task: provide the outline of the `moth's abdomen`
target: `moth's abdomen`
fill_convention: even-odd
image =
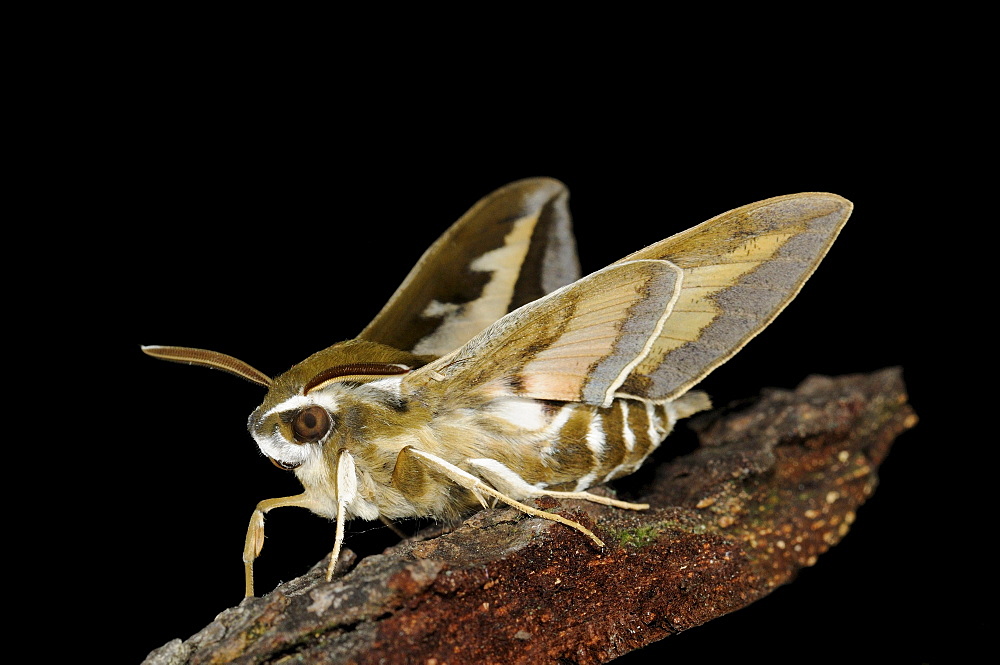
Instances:
[[[634,472],[672,429],[674,422],[667,405],[646,403],[634,400],[618,399],[608,409],[576,404],[566,404],[557,416],[550,440],[540,450],[540,460],[550,473],[536,481],[545,483],[547,488],[562,491],[578,491]]]
[[[515,409],[508,405],[492,413],[510,420],[511,425],[519,425],[520,435],[511,437],[513,445],[495,448],[490,459],[503,466],[533,488],[561,491],[579,491],[634,472],[671,431],[676,420],[708,406],[707,398],[699,393],[675,402],[653,403],[630,399],[616,399],[610,407],[604,408],[576,403],[543,403],[530,400],[531,404],[521,404]]]

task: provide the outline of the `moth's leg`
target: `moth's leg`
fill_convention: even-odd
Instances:
[[[570,499],[583,500],[619,508],[635,510],[645,510],[649,508],[649,504],[632,503],[593,494],[583,491],[559,491],[542,489],[529,484],[513,471],[494,459],[468,459],[468,464],[475,467],[482,475],[498,486],[516,490],[520,495],[536,497],[546,496],[561,499]]]
[[[326,572],[326,581],[331,581],[337,565],[342,548],[344,537],[344,527],[347,517],[347,508],[358,499],[358,479],[356,466],[353,456],[346,450],[342,450],[338,456],[336,476],[337,480],[337,507],[335,541]]]
[[[432,454],[408,446],[403,448],[397,457],[397,468],[403,465],[400,480],[410,483],[419,491],[423,489],[419,475],[420,466],[424,468],[424,475],[429,470],[436,472],[462,487],[473,493],[484,507],[488,507],[485,497],[490,496],[527,514],[563,524],[579,531],[590,538],[600,547],[605,547],[604,543],[592,532],[581,524],[567,519],[557,514],[546,512],[522,503],[502,493],[475,476]],[[393,478],[394,486],[398,476],[394,470]]]
[[[646,510],[650,508],[649,504],[643,503],[631,503],[594,494],[584,491],[574,492],[564,491],[536,490],[538,496],[545,496],[562,499],[569,499],[584,500],[604,505],[620,508],[634,510]]]
[[[275,508],[291,506],[310,508],[312,504],[305,494],[270,499],[259,502],[251,517],[246,537],[243,558],[245,569],[245,594],[248,598],[254,595],[253,575],[253,561],[261,552],[264,542],[264,514]]]
[[[409,536],[405,533],[391,520],[383,516],[379,516],[379,520],[386,526],[396,535],[401,539],[405,540]]]

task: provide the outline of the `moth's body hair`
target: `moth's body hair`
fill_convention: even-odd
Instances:
[[[520,502],[548,493],[577,492],[631,473],[662,443],[678,418],[708,407],[707,396],[695,391],[675,401],[658,404],[618,398],[608,407],[571,403],[549,403],[513,396],[494,397],[474,408],[465,403],[452,411],[431,413],[414,403],[401,410],[379,399],[392,394],[386,379],[363,385],[335,384],[307,396],[294,396],[264,413],[252,433],[263,453],[278,461],[299,466],[295,470],[318,514],[335,519],[341,498],[347,500],[347,517],[400,519],[430,516],[454,521],[479,503],[470,491],[420,492],[393,480],[399,454],[406,448],[432,455],[468,473],[487,480],[498,490]],[[302,444],[289,451],[274,445],[278,425],[286,408],[296,412],[310,404],[325,406],[338,421],[351,420],[362,424],[334,446],[322,442]],[[332,472],[335,458],[345,451],[350,455],[358,472],[357,490],[348,497],[342,496]],[[386,431],[399,432],[393,436],[383,436]],[[370,440],[369,434],[383,433]],[[289,452],[287,459],[277,454]]]

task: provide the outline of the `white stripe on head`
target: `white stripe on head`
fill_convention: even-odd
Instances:
[[[311,455],[319,451],[319,447],[313,444],[302,444],[290,441],[282,435],[280,430],[276,427],[266,432],[258,432],[256,425],[278,414],[297,411],[309,406],[317,405],[322,407],[331,413],[336,413],[339,408],[339,403],[333,396],[320,393],[311,396],[295,395],[281,402],[260,416],[251,428],[251,434],[263,454],[276,461],[291,465],[303,465]]]

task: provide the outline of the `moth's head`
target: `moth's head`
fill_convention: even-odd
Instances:
[[[273,380],[263,403],[250,416],[247,427],[263,453],[281,469],[295,469],[313,456],[321,455],[322,448],[340,448],[347,444],[343,441],[358,419],[363,417],[364,407],[379,404],[381,396],[363,388],[366,384],[392,377],[398,377],[410,371],[411,365],[378,361],[351,361],[351,356],[344,353],[344,343],[319,352]]]
[[[270,393],[269,398],[251,414],[248,420],[248,429],[263,454],[280,468],[290,470],[299,467],[312,456],[319,455],[322,447],[335,435],[340,417],[340,406],[337,400],[328,395],[299,395],[280,400],[270,399]]]
[[[221,369],[269,388],[263,403],[250,415],[248,429],[262,452],[277,466],[284,469],[295,469],[314,456],[321,456],[323,447],[342,447],[335,440],[342,438],[345,430],[341,425],[357,417],[359,405],[372,402],[370,391],[359,389],[369,383],[400,376],[427,360],[378,344],[355,340],[335,345],[315,354],[273,379],[242,361],[222,353],[185,347],[145,346],[141,349],[149,355],[166,360]],[[380,391],[379,395],[383,400],[391,397]]]

